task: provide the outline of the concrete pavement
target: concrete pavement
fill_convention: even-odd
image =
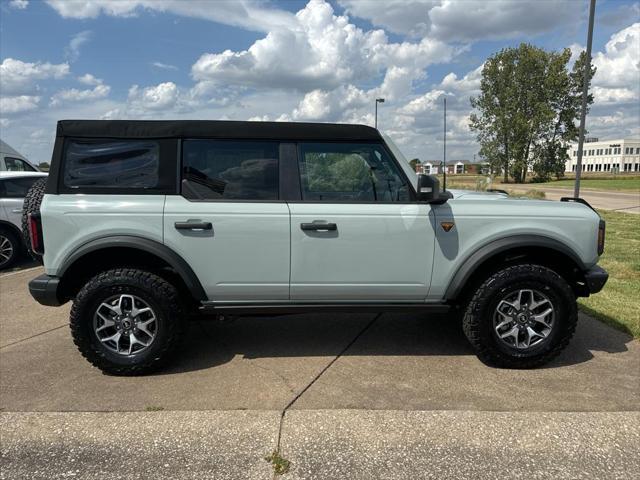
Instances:
[[[285,478],[421,478],[518,476],[572,478],[629,478],[639,466],[640,342],[582,314],[574,340],[561,357],[546,368],[528,371],[496,370],[481,364],[471,352],[458,326],[444,318],[384,314],[371,323],[372,315],[306,315],[269,318],[242,318],[228,324],[198,322],[192,326],[183,355],[167,371],[141,378],[108,377],[89,365],[76,351],[66,327],[68,308],[42,308],[29,298],[25,283],[40,272],[36,270],[0,276],[0,409],[2,478],[80,477],[85,478],[267,478],[272,474],[262,457],[274,449],[281,434],[280,450],[293,464]],[[280,425],[280,411],[300,394]],[[336,356],[356,338],[354,344],[336,360]],[[314,378],[331,362],[335,362],[314,382]]]
[[[497,478],[530,479],[636,479],[639,468],[640,417],[639,413],[582,413],[323,410],[295,410],[287,413],[282,430],[281,455],[292,463],[283,479],[493,479]],[[279,411],[217,411],[211,412],[26,413],[4,413],[0,416],[2,479],[49,479],[53,478],[104,479],[271,479],[275,476],[263,457],[273,450],[278,433]]]
[[[603,191],[587,189],[580,189],[580,196],[588,202],[595,208],[607,210],[621,211],[627,213],[640,214],[640,192],[631,192]],[[559,200],[563,197],[573,197],[574,193],[573,189],[567,188],[561,188],[532,184],[514,185],[516,189],[524,189],[529,190],[534,189],[544,191],[547,199],[554,200]]]

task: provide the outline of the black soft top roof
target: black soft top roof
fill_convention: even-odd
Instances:
[[[63,120],[58,122],[57,136],[96,138],[179,138],[190,137],[232,139],[291,140],[339,140],[362,141],[381,140],[380,133],[374,128],[363,125],[316,123],[279,122],[227,121],[203,120],[145,121],[137,120]]]

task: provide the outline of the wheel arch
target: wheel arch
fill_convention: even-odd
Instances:
[[[553,269],[568,281],[577,294],[581,294],[582,288],[580,283],[584,281],[580,274],[588,268],[576,252],[565,244],[552,238],[539,235],[518,235],[495,240],[477,249],[466,258],[458,268],[451,281],[445,293],[445,299],[449,301],[455,300],[464,295],[465,287],[472,285],[485,276],[503,266],[524,261],[537,263]]]
[[[131,236],[111,236],[100,238],[89,242],[81,246],[66,258],[59,269],[57,275],[61,280],[65,297],[70,298],[82,287],[81,283],[90,276],[105,268],[137,266],[157,271],[164,271],[165,276],[173,277],[168,279],[178,283],[177,287],[197,301],[207,301],[207,296],[195,272],[183,258],[167,246],[153,240],[141,237]]]
[[[14,224],[10,222],[4,220],[0,220],[0,229],[4,229],[11,232],[17,236],[19,240],[22,240],[22,231]]]

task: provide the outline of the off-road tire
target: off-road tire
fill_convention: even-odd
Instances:
[[[43,197],[44,197],[47,177],[36,180],[26,194],[24,199],[22,217],[22,227],[23,243],[28,254],[34,259],[41,261],[41,255],[34,252],[31,248],[31,242],[29,237],[28,222],[28,215],[39,212]]]
[[[575,331],[578,316],[575,296],[571,288],[563,278],[551,269],[536,264],[522,264],[505,268],[489,276],[477,289],[467,305],[463,319],[463,331],[480,359],[487,364],[503,368],[524,369],[537,367],[547,363],[559,355],[562,350],[567,346]],[[498,339],[494,331],[493,318],[496,302],[509,291],[518,288],[535,288],[544,293],[550,300],[555,310],[555,324],[547,340],[538,348],[532,347],[531,350],[520,351],[515,348],[510,348]]]
[[[19,238],[13,231],[5,227],[0,227],[0,247],[4,245],[8,246],[11,250],[11,254],[7,253],[10,256],[4,261],[4,257],[0,257],[0,271],[11,267],[21,255],[23,247]]]
[[[152,273],[142,270],[123,268],[117,268],[102,272],[91,279],[79,292],[73,302],[70,315],[70,326],[73,339],[81,354],[93,365],[108,374],[126,376],[144,375],[153,372],[165,365],[175,353],[186,332],[187,326],[185,311],[177,289],[164,279]],[[101,343],[94,331],[93,318],[99,304],[111,295],[133,293],[152,306],[158,322],[156,337],[150,346],[137,354],[126,356],[112,352]]]

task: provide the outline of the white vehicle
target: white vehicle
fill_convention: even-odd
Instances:
[[[296,312],[347,311],[413,311],[463,316],[463,330],[481,359],[492,365],[528,369],[549,362],[568,344],[578,321],[576,297],[600,292],[609,275],[596,264],[604,248],[604,221],[584,200],[567,198],[560,202],[515,199],[496,193],[440,192],[438,178],[415,173],[393,143],[368,126],[269,122],[185,121],[81,121],[59,121],[50,170],[42,201],[33,202],[30,190],[25,207],[33,251],[43,255],[45,273],[29,282],[30,293],[41,304],[54,306],[73,300],[70,319],[72,335],[83,356],[105,372],[122,375],[147,373],[165,362],[179,347],[186,321],[194,315],[271,315]]]
[[[23,234],[21,228],[23,202],[26,193],[37,180],[48,175],[44,172],[0,172],[0,269],[5,269],[12,265],[24,250]]]
[[[23,156],[4,141],[0,140],[0,171],[27,172],[40,172],[39,168],[31,163]]]

